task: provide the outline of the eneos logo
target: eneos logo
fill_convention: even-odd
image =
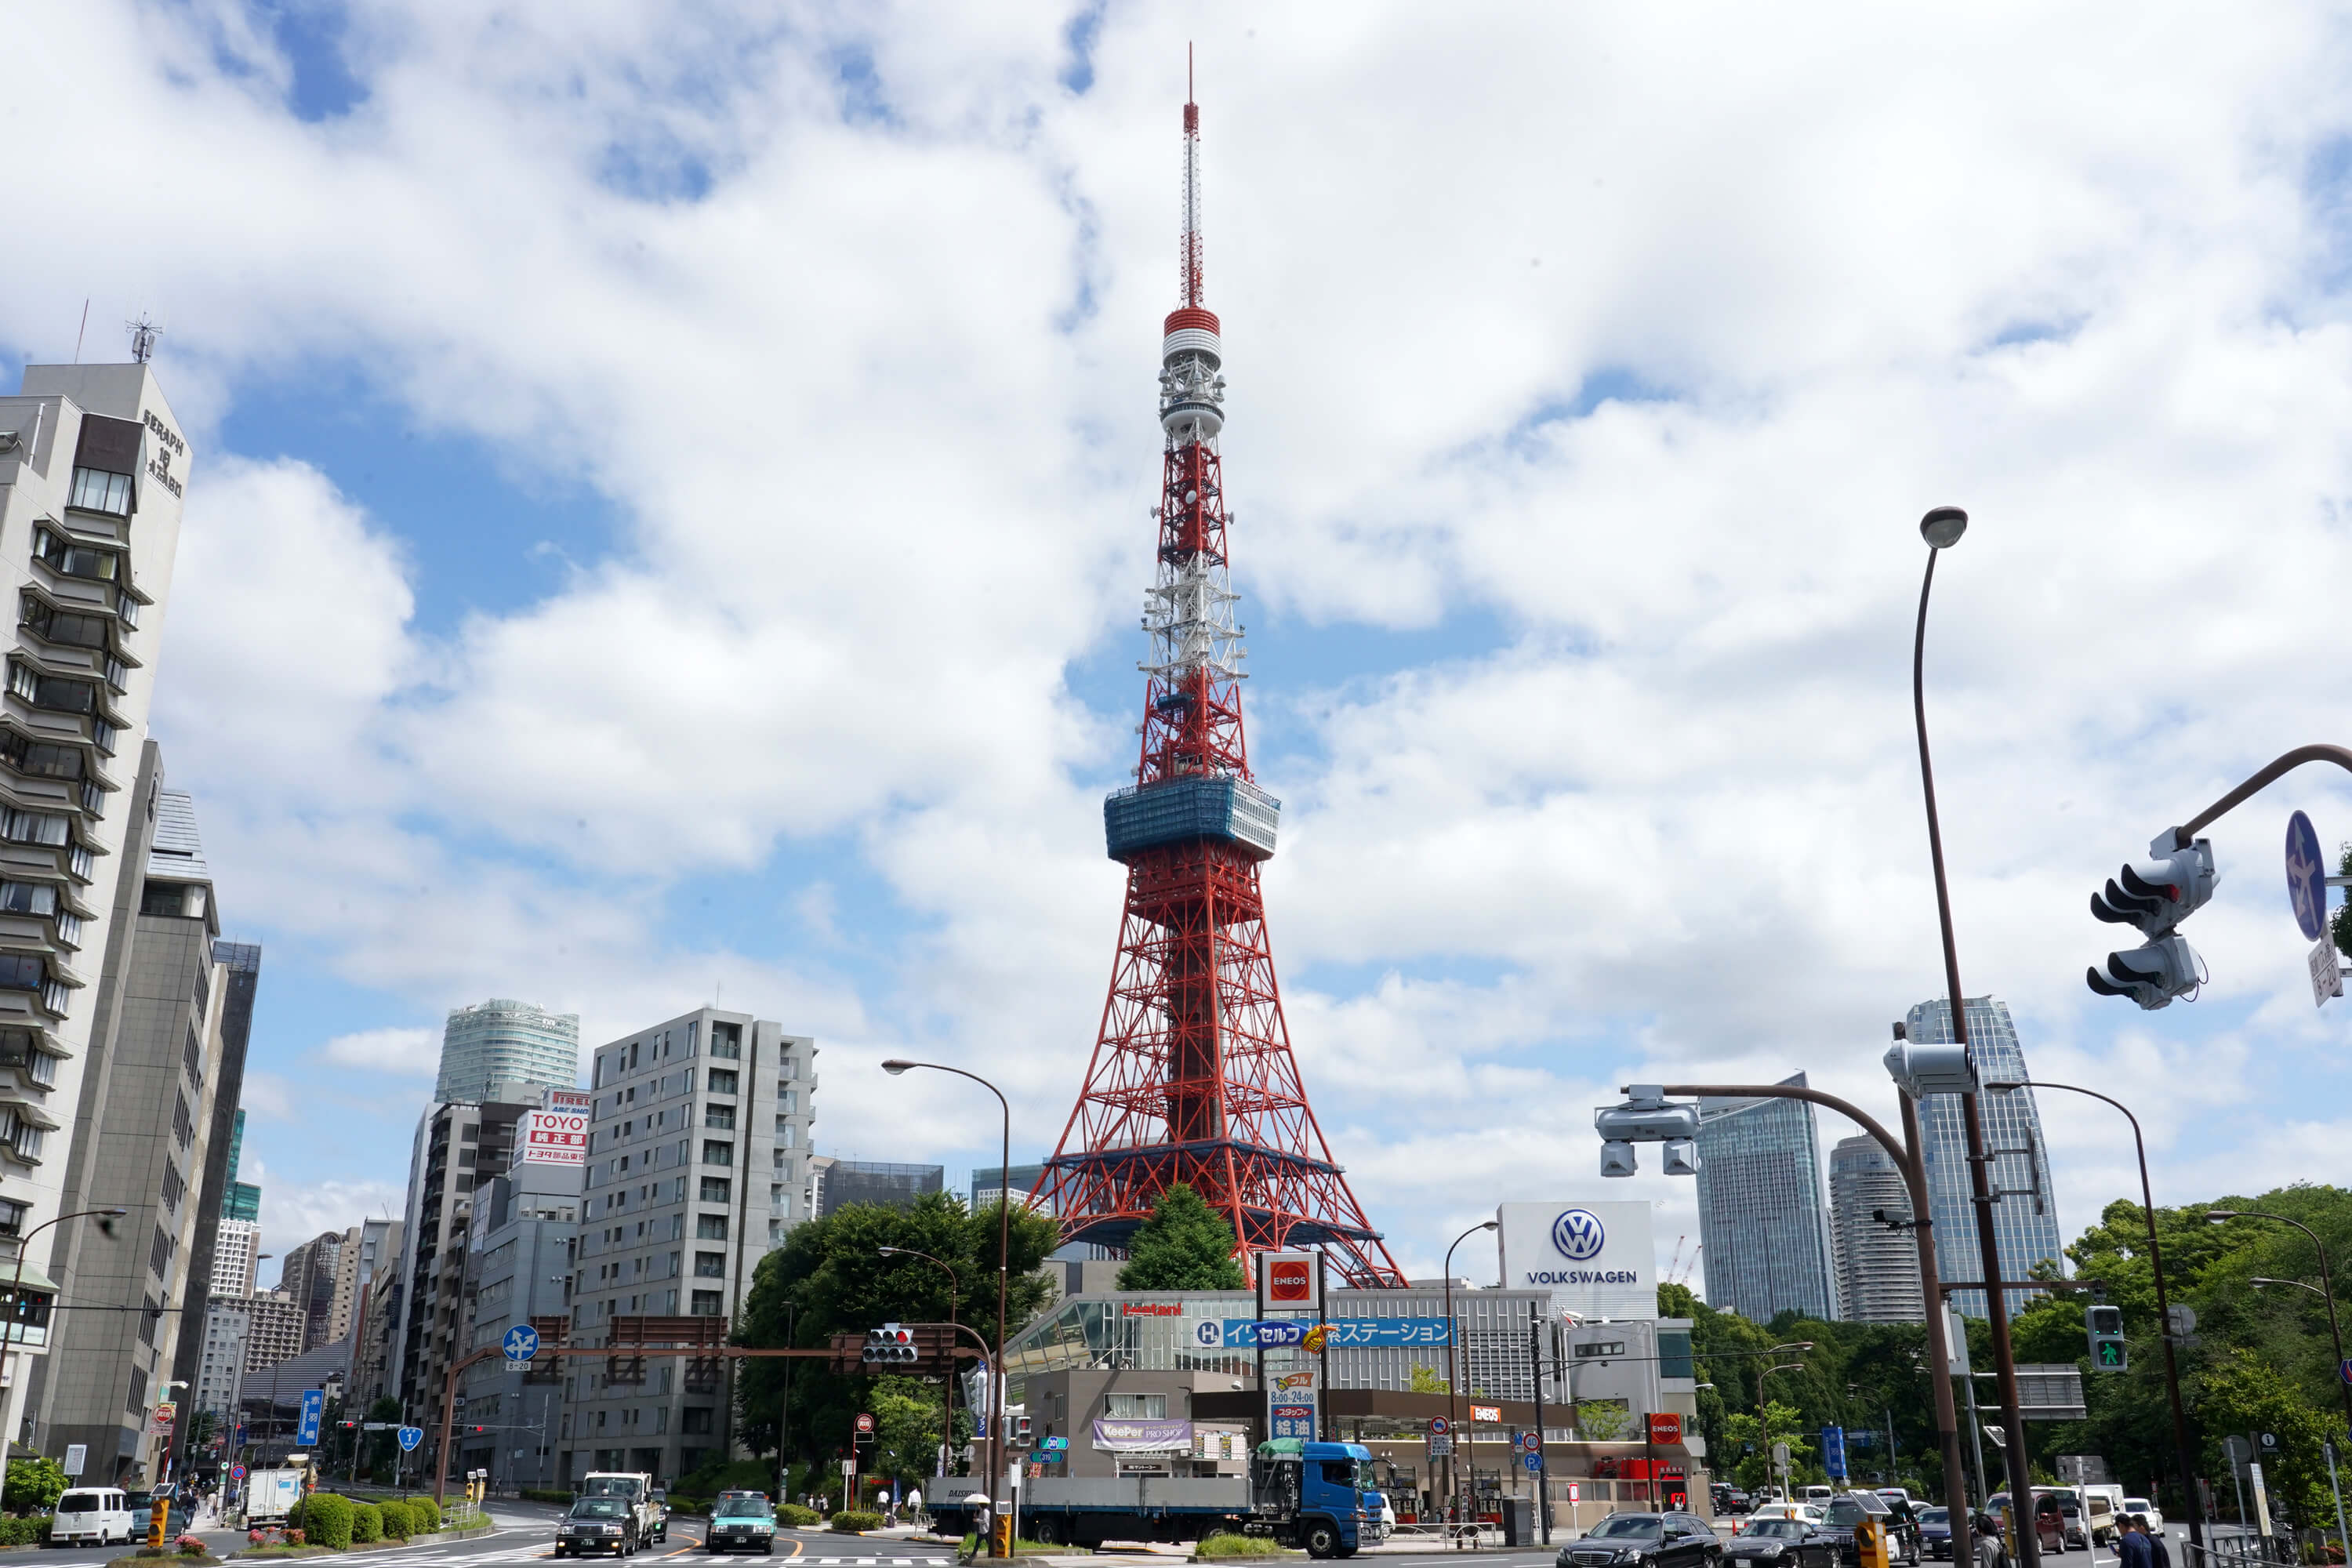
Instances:
[[[1552,1227],[1552,1239],[1557,1251],[1572,1261],[1589,1261],[1598,1257],[1605,1246],[1605,1230],[1597,1216],[1584,1209],[1571,1209],[1559,1214]]]
[[[1268,1259],[1266,1300],[1271,1303],[1303,1303],[1313,1300],[1310,1260],[1303,1258],[1286,1257]]]

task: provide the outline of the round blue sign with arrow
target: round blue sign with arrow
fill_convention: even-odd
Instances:
[[[2299,810],[2291,815],[2285,837],[2285,869],[2292,910],[2305,939],[2316,942],[2325,931],[2327,907],[2326,869],[2316,831],[2306,815]]]
[[[539,1346],[539,1335],[535,1329],[527,1324],[520,1323],[510,1326],[502,1342],[505,1357],[510,1363],[519,1363],[530,1362],[534,1356]]]
[[[413,1451],[421,1444],[425,1431],[420,1427],[404,1426],[397,1428],[396,1436],[401,1447],[404,1452]]]
[[[2341,1381],[2348,1386],[2352,1386],[2352,1358],[2347,1358],[2339,1363],[2339,1374]]]

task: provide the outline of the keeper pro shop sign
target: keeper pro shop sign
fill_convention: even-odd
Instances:
[[[528,1112],[522,1120],[519,1161],[584,1166],[588,1142],[588,1116],[583,1111],[543,1110]]]

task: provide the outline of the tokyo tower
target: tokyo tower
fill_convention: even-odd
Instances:
[[[1245,655],[1229,584],[1228,521],[1218,444],[1223,392],[1219,318],[1203,306],[1197,104],[1183,105],[1183,212],[1179,306],[1165,320],[1159,411],[1165,437],[1156,572],[1141,621],[1150,644],[1137,781],[1105,801],[1108,853],[1129,868],[1124,915],[1098,1037],[1077,1104],[1033,1195],[1059,1217],[1065,1240],[1123,1247],[1168,1187],[1186,1183],[1232,1224],[1245,1269],[1265,1250],[1318,1246],[1350,1285],[1402,1288],[1405,1281],[1347,1184],[1307,1101],[1286,1032],[1263,910],[1259,868],[1274,851],[1280,803],[1255,786],[1247,763],[1238,667]]]

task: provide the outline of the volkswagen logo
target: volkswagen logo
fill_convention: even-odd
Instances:
[[[1605,1233],[1601,1222],[1590,1211],[1571,1208],[1559,1215],[1552,1227],[1552,1239],[1557,1251],[1571,1261],[1585,1262],[1599,1257],[1605,1244]]]

